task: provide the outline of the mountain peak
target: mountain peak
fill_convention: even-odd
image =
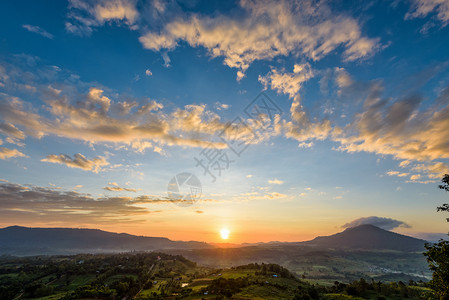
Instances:
[[[333,235],[318,237],[306,243],[312,245],[322,246],[332,248],[342,248],[367,249],[379,249],[403,251],[420,251],[424,250],[424,245],[426,241],[403,235],[394,232],[388,231],[370,224],[364,224],[358,226],[345,229],[344,231]]]

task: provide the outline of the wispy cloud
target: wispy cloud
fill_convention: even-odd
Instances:
[[[407,224],[405,222],[389,218],[373,216],[369,217],[363,217],[350,222],[343,225],[342,228],[350,228],[355,227],[360,225],[369,224],[379,227],[386,230],[390,230],[394,229],[398,227],[410,228],[411,227]]]
[[[124,191],[131,192],[137,192],[137,190],[132,188],[125,188],[121,187],[115,182],[109,182],[107,186],[103,188],[104,190],[118,192]]]
[[[390,176],[394,176],[403,177],[409,176],[409,173],[408,172],[404,172],[394,171],[390,170],[389,172],[388,170],[386,174]]]
[[[53,39],[54,37],[54,36],[45,30],[38,26],[28,25],[29,24],[26,24],[22,25],[23,28],[29,31],[40,35],[44,37],[49,39]]]
[[[269,185],[270,184],[281,185],[285,182],[284,181],[277,179],[271,179],[273,180],[268,180]]]
[[[4,134],[10,137],[18,139],[24,139],[25,137],[25,136],[24,132],[20,130],[12,124],[10,123],[1,123],[0,121],[0,133]]]
[[[408,96],[397,99],[389,97],[381,98],[384,90],[383,85],[377,81],[362,83],[355,81],[345,74],[345,84],[341,85],[341,95],[351,95],[357,94],[358,99],[364,97],[363,111],[354,115],[354,120],[343,129],[335,128],[332,135],[332,139],[341,143],[339,150],[350,152],[370,152],[382,155],[388,155],[401,160],[400,166],[404,168],[408,167],[416,171],[427,172],[430,179],[440,177],[448,168],[446,164],[434,160],[449,159],[449,149],[446,144],[449,139],[449,87],[445,87],[435,100],[435,104],[430,106],[422,105],[423,98],[417,95]],[[387,175],[393,175],[405,177],[407,172],[392,171]],[[424,162],[415,168],[413,162]]]
[[[7,159],[17,157],[26,157],[26,155],[16,149],[11,149],[3,147],[0,147],[0,159],[4,160]]]
[[[102,170],[101,169],[109,164],[105,157],[99,156],[92,159],[87,159],[83,154],[77,153],[79,154],[75,154],[73,158],[69,156],[64,154],[56,155],[52,154],[41,160],[41,161],[46,162],[56,163],[65,165],[71,168],[77,168],[96,173]]]
[[[23,185],[6,182],[0,182],[0,218],[5,222],[12,221],[16,222],[25,219],[29,222],[37,221],[54,222],[85,224],[120,222],[139,222],[137,216],[150,213],[150,209],[137,205],[149,202],[141,199],[137,200],[129,197],[109,197],[95,198],[88,194],[84,194],[73,191],[67,191],[59,189],[41,187],[32,185]]]
[[[156,212],[160,212],[160,209],[154,210],[149,207],[152,205],[159,205],[172,204],[176,202],[182,202],[183,200],[170,199],[151,195],[143,195],[135,197],[121,197],[113,196],[95,197],[89,194],[81,193],[74,191],[68,191],[63,189],[50,187],[42,187],[34,185],[23,185],[9,182],[5,180],[0,180],[0,219],[5,223],[11,222],[16,223],[22,220],[29,223],[38,222],[65,224],[68,226],[78,225],[90,225],[110,223],[117,223],[142,222],[145,220],[141,216]],[[212,199],[202,199],[201,202],[216,202]]]
[[[447,25],[449,21],[449,2],[444,0],[413,0],[410,11],[405,15],[405,19],[420,18],[425,17],[430,14],[435,14],[435,18],[442,22],[443,27]]]
[[[125,24],[132,29],[136,29],[137,27],[135,23],[139,16],[139,13],[136,7],[136,1],[132,0],[102,0],[98,1],[84,0],[69,0],[69,7],[68,20],[65,24],[66,30],[74,34],[81,35],[90,35],[95,28],[103,25],[107,22],[115,22],[118,24]]]

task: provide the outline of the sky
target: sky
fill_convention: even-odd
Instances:
[[[437,206],[448,202],[449,195],[438,189],[439,181],[449,168],[449,0],[345,1],[286,1],[112,0],[26,1],[18,0],[0,2],[0,226],[99,228],[104,230],[173,239],[231,243],[308,240],[320,235],[329,235],[360,224],[373,224],[385,229],[426,239],[434,239],[448,230],[444,214],[435,212]]]

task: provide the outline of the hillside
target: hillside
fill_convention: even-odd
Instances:
[[[63,299],[181,299],[189,300],[198,299],[366,299],[429,299],[432,295],[425,283],[409,282],[407,286],[402,283],[393,283],[359,279],[351,283],[333,282],[325,286],[314,284],[300,278],[282,266],[275,264],[250,264],[223,269],[205,268],[181,256],[173,256],[162,253],[153,252],[147,253],[100,254],[96,255],[84,254],[72,256],[45,256],[20,258],[14,257],[0,257],[0,300],[34,299],[38,300]]]
[[[424,245],[426,241],[388,231],[372,225],[362,225],[347,229],[342,232],[333,235],[316,238],[302,244],[331,248],[344,248],[372,250],[377,249],[403,251],[411,252],[418,251],[424,251]]]
[[[0,254],[23,255],[62,254],[93,253],[102,253],[132,251],[140,251],[162,249],[185,249],[206,248],[210,247],[207,243],[195,242],[173,241],[167,238],[137,236],[124,233],[115,233],[94,229],[54,228],[31,228],[16,226],[6,227],[0,230]]]

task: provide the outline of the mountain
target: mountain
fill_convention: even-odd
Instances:
[[[407,251],[411,252],[416,251],[423,251],[425,242],[427,241],[403,235],[382,229],[373,225],[366,224],[351,228],[348,228],[342,232],[328,236],[321,236],[307,242],[303,242],[302,244],[331,248],[342,248],[378,250],[386,250]]]
[[[320,248],[376,250],[392,250],[412,252],[424,250],[424,240],[418,239],[384,230],[372,225],[361,225],[357,227],[349,228],[342,232],[328,236],[318,237],[308,242],[286,243],[279,242],[255,244],[210,244],[193,241],[173,241],[167,238],[138,236],[124,233],[115,233],[94,229],[54,228],[33,228],[13,226],[0,229],[0,254],[21,255],[43,255],[90,253],[101,253],[156,250],[171,250],[214,249],[230,248],[236,250],[251,247],[259,248],[264,252],[269,248],[304,246],[316,246]]]
[[[94,229],[56,228],[31,228],[16,226],[12,226],[0,229],[0,254],[23,255],[38,255],[45,254],[49,255],[60,254],[93,253],[136,251],[171,249],[195,249],[212,247],[205,243],[192,241],[187,242],[181,241],[173,241],[167,238],[138,236],[122,233],[115,233]]]

